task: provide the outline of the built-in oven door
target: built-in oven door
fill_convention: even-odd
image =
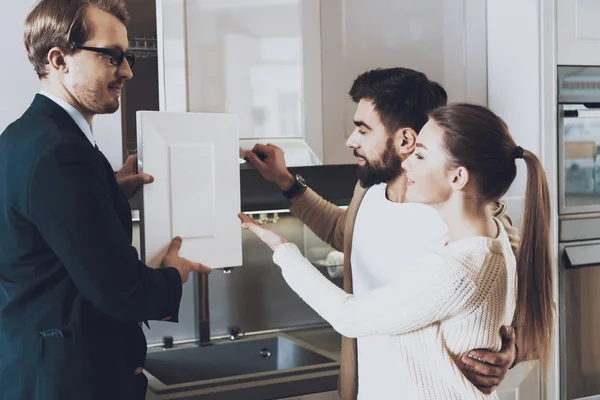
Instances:
[[[562,400],[571,400],[600,395],[600,240],[568,243],[560,245],[561,265],[559,272],[561,297],[560,308],[560,330],[561,384]]]
[[[600,105],[595,104],[559,104],[559,205],[561,214],[570,214],[594,212],[600,211],[600,109]]]

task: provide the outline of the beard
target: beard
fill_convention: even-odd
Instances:
[[[103,99],[98,90],[91,89],[82,85],[74,85],[74,93],[80,104],[84,109],[94,115],[99,114],[111,114],[117,111],[120,105],[118,97],[116,99],[112,97],[112,93],[109,92],[109,97]]]
[[[398,177],[402,174],[402,167],[401,169],[402,160],[398,154],[395,151],[394,141],[392,135],[387,139],[385,149],[378,160],[370,161],[365,158],[365,164],[357,168],[357,175],[361,187],[368,188],[374,185],[388,182]],[[359,157],[355,149],[354,155]]]

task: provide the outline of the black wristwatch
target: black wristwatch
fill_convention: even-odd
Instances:
[[[294,183],[290,189],[282,192],[284,196],[291,200],[293,198],[308,187],[305,179],[300,175],[296,173]]]

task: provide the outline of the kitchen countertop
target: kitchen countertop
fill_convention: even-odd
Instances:
[[[303,329],[294,331],[286,332],[289,336],[291,336],[330,353],[335,356],[335,360],[339,361],[341,356],[341,335],[332,328],[314,328],[312,329]]]
[[[331,328],[312,328],[248,336],[239,340],[250,340],[267,338],[277,336],[291,339],[307,348],[333,359],[336,363],[327,367],[319,366],[303,367],[294,372],[294,370],[283,370],[274,374],[253,374],[251,379],[241,379],[226,385],[161,394],[154,393],[150,387],[147,392],[146,400],[171,400],[175,399],[198,400],[230,400],[234,399],[255,400],[276,399],[335,390],[337,385],[341,347],[341,336]],[[149,353],[156,351],[164,351],[160,348],[150,348]],[[216,346],[221,342],[228,342],[228,338],[214,342]],[[174,347],[196,346],[193,344],[176,346]]]

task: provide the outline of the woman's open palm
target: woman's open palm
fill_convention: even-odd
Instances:
[[[260,238],[263,242],[269,246],[273,251],[277,249],[280,245],[288,242],[285,238],[274,232],[266,228],[261,224],[257,223],[254,219],[243,213],[239,213],[238,216],[242,223],[242,228],[250,231]]]

